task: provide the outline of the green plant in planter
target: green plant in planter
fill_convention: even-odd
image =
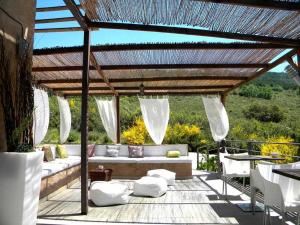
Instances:
[[[19,144],[16,149],[16,152],[33,152],[34,150],[33,151],[33,146],[27,143],[21,143],[23,144]]]

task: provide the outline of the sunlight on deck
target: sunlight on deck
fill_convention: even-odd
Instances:
[[[190,180],[177,180],[175,186],[169,188],[169,191],[164,195],[158,198],[137,197],[130,194],[130,199],[129,204],[116,206],[102,207],[96,207],[90,201],[89,212],[86,216],[80,215],[80,183],[77,182],[67,189],[59,191],[54,194],[47,200],[41,200],[39,210],[39,220],[38,224],[68,224],[66,221],[99,222],[105,223],[132,223],[155,224],[239,224],[247,225],[254,224],[262,224],[262,217],[263,213],[257,213],[255,214],[243,212],[234,204],[241,202],[249,202],[249,198],[231,186],[228,191],[231,193],[227,202],[222,195],[222,182],[213,174],[201,173]],[[120,180],[120,182],[127,184],[131,192],[133,187],[133,182],[129,180]],[[281,224],[277,217],[272,219],[274,224]],[[63,219],[65,223],[57,222]],[[78,224],[72,222],[71,224]]]

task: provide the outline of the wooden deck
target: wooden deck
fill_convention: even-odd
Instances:
[[[232,187],[232,193],[237,194],[234,196],[229,196],[229,201],[225,201],[223,197],[219,194],[221,185],[220,180],[205,175],[195,176],[189,180],[177,180],[175,187],[170,187],[168,192],[161,197],[157,198],[138,197],[131,195],[129,204],[116,206],[102,207],[96,207],[90,201],[89,212],[86,216],[80,215],[80,183],[77,182],[67,189],[61,190],[49,196],[48,200],[40,200],[39,215],[40,220],[45,219],[71,221],[114,223],[132,223],[155,224],[228,224],[244,224],[242,225],[262,224],[262,213],[255,214],[242,212],[234,203],[242,201],[249,200],[240,194],[241,193]],[[119,180],[127,185],[132,192],[133,182],[129,180]],[[276,216],[271,224],[281,224]],[[44,224],[39,221],[38,224]]]

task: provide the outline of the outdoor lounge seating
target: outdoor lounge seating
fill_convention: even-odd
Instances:
[[[69,183],[80,176],[80,151],[78,151],[70,145],[65,145],[68,151],[68,158],[62,159],[56,157],[55,146],[51,146],[51,150],[55,160],[50,162],[44,162],[42,166],[42,177],[40,195],[40,199],[46,196]]]
[[[100,181],[96,181],[91,184],[90,193],[90,197],[94,204],[98,206],[104,206],[113,205],[124,204],[128,203],[129,198],[128,195],[128,188],[126,185],[122,184],[119,182],[109,181],[111,182]]]
[[[164,178],[156,177],[145,176],[139,179],[134,182],[133,194],[137,196],[142,196],[159,197],[166,193],[166,192],[168,189],[167,185],[167,181]]]
[[[169,170],[176,173],[176,179],[188,179],[192,177],[192,160],[188,156],[188,149],[187,145],[181,144],[175,145],[144,145],[144,158],[128,158],[128,145],[120,145],[119,157],[106,157],[106,145],[96,145],[95,150],[95,156],[89,158],[89,170],[94,169],[98,167],[98,165],[102,165],[106,168],[114,169],[113,178],[126,178],[135,179],[140,178],[146,175],[148,170],[159,169],[164,169]],[[166,157],[167,150],[175,150],[180,150],[181,156],[177,158],[170,158]]]
[[[137,179],[146,176],[148,170],[159,169],[165,169],[176,173],[176,179],[187,179],[192,177],[192,160],[187,157],[188,152],[187,145],[180,144],[182,145],[144,145],[144,158],[128,158],[128,145],[121,145],[119,155],[118,157],[106,157],[106,145],[95,145],[95,156],[89,158],[89,170],[95,169],[100,165],[113,170],[113,178],[126,178]],[[81,149],[80,145],[64,145],[68,152],[68,158],[64,159],[55,158],[55,160],[50,162],[43,162],[43,171],[40,198],[44,197],[69,183],[80,176],[80,155]],[[180,150],[181,156],[177,158],[167,158],[166,154],[168,150],[175,150],[173,149]],[[55,157],[55,147],[54,144],[51,148],[53,154]]]
[[[151,170],[147,172],[147,176],[158,177],[162,178],[166,180],[168,185],[175,185],[175,181],[176,173],[163,169],[158,169],[154,170]]]

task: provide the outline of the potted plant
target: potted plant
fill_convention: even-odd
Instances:
[[[17,64],[17,74],[12,69],[9,55],[6,55],[5,46],[2,38],[0,41],[0,102],[5,128],[7,152],[0,153],[0,225],[32,225],[36,224],[39,196],[41,181],[42,170],[43,152],[33,152],[32,127],[33,104],[34,105],[32,84],[31,79],[31,66],[30,49],[23,50],[26,54],[22,55]]]

